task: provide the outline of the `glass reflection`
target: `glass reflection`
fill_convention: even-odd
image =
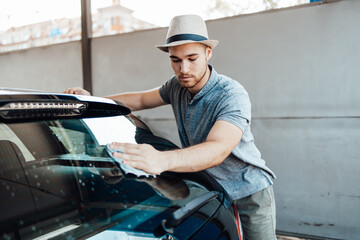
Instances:
[[[113,227],[116,222],[116,228],[118,232],[129,231],[140,231],[150,235],[171,212],[207,191],[204,187],[186,181],[171,173],[165,173],[155,178],[136,178],[131,175],[124,175],[119,166],[107,155],[103,144],[109,141],[121,141],[152,144],[156,149],[163,150],[177,148],[173,143],[153,135],[143,122],[131,115],[119,117],[92,119],[75,119],[1,125],[0,154],[0,187],[2,204],[0,208],[2,215],[0,219],[0,233],[6,232],[5,237],[12,238],[16,235],[32,239],[68,226],[79,226],[62,233],[59,237],[71,236],[76,239],[96,231]],[[197,217],[192,220],[197,223],[187,223],[196,228],[201,225],[201,221]],[[33,157],[30,161],[25,158],[26,154]],[[39,223],[39,216],[43,219]]]

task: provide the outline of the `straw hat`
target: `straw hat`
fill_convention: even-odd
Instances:
[[[167,33],[166,40],[166,44],[162,45],[156,45],[156,47],[163,51],[168,52],[168,47],[171,47],[195,42],[204,44],[214,49],[219,42],[216,40],[209,40],[206,25],[204,20],[200,16],[194,15],[180,15],[182,16],[177,16],[172,19]]]

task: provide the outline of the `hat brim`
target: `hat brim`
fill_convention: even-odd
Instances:
[[[184,40],[180,41],[176,41],[168,44],[162,45],[156,45],[155,47],[165,52],[168,52],[168,48],[171,47],[182,45],[190,43],[200,43],[208,46],[212,49],[213,49],[218,45],[219,41],[215,40],[209,40],[199,41],[187,40]]]

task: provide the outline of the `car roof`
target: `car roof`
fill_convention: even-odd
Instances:
[[[0,122],[17,121],[46,120],[52,118],[80,118],[101,117],[121,115],[126,115],[131,113],[130,109],[120,102],[105,98],[93,96],[78,95],[59,93],[54,93],[27,89],[5,88],[0,88]],[[71,114],[66,114],[66,112],[71,112]],[[45,110],[47,114],[43,114]],[[27,113],[26,117],[23,113]],[[75,106],[74,104],[80,104]]]
[[[55,96],[61,99],[67,99],[71,98],[76,99],[82,101],[87,101],[100,102],[112,104],[119,104],[123,106],[124,106],[121,102],[116,102],[113,100],[105,98],[93,96],[78,95],[70,94],[59,93],[53,92],[49,92],[37,90],[30,89],[10,88],[0,88],[0,95],[4,95],[23,96]]]

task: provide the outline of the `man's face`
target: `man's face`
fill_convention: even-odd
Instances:
[[[182,86],[186,88],[194,95],[198,93],[206,83],[210,75],[210,71],[208,67],[208,62],[211,57],[211,49],[205,45],[198,43],[190,43],[169,48],[171,63],[172,68],[179,82]]]

